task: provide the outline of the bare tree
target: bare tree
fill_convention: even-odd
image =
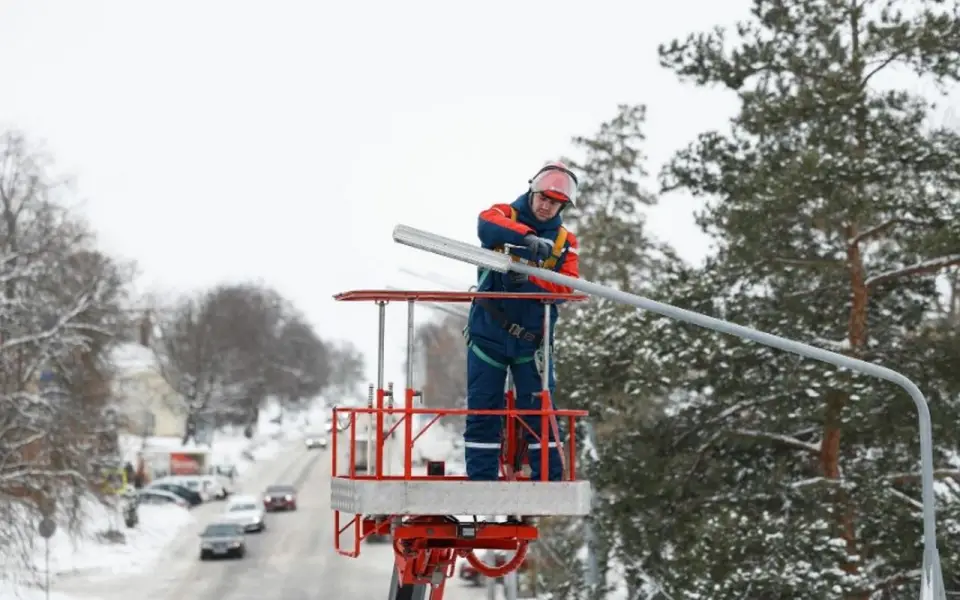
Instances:
[[[281,400],[282,406],[297,408],[305,401],[315,397],[329,385],[331,378],[331,352],[310,325],[298,316],[292,316],[281,326],[276,339],[276,350],[269,355],[271,372],[267,382],[268,391]]]
[[[200,422],[216,424],[248,424],[254,422],[264,399],[271,394],[293,404],[316,394],[328,383],[329,371],[326,347],[313,330],[284,298],[274,290],[254,284],[232,284],[219,286],[198,296],[184,299],[168,318],[162,320],[155,346],[163,376],[178,394],[179,408],[187,414],[188,426],[184,438],[185,443]]]
[[[339,396],[350,396],[356,394],[365,377],[365,362],[362,353],[349,341],[327,342],[327,352],[329,364],[329,381],[323,392],[330,396],[333,404],[339,403]]]
[[[414,360],[419,372],[419,384],[423,391],[424,402],[426,406],[441,408],[459,408],[464,406],[466,393],[466,346],[462,332],[466,323],[462,316],[450,314],[437,321],[430,321],[417,326],[414,340],[415,356]]]
[[[242,395],[245,391],[235,379],[237,373],[231,373],[222,320],[211,317],[209,292],[182,299],[171,313],[160,319],[159,335],[152,341],[162,376],[176,393],[173,409],[182,412],[186,415],[188,426],[184,433],[184,443],[194,434],[197,421],[205,416],[221,416],[236,409],[229,400],[234,396]]]
[[[114,424],[109,417],[109,371],[101,360],[115,336],[123,314],[119,307],[129,275],[125,268],[97,251],[91,231],[62,206],[58,195],[64,191],[63,183],[50,176],[50,158],[30,145],[21,133],[0,134],[0,510],[13,518],[0,519],[0,545],[8,554],[4,558],[27,558],[34,535],[32,528],[38,514],[54,516],[74,531],[82,519],[82,499],[100,490],[102,465],[116,453]]]
[[[362,380],[363,358],[350,344],[326,344],[299,311],[276,291],[265,286],[247,283],[220,285],[200,295],[182,300],[168,318],[162,319],[159,334],[154,343],[163,376],[179,395],[178,405],[189,417],[185,442],[198,422],[249,425],[255,423],[264,399],[273,396],[286,408],[297,408],[326,390],[350,388]]]

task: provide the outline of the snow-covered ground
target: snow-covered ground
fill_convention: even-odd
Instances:
[[[172,506],[142,505],[139,510],[139,525],[135,528],[129,529],[119,525],[126,538],[124,543],[111,543],[103,540],[101,534],[118,521],[102,504],[92,501],[85,507],[87,518],[79,535],[73,537],[59,529],[49,541],[49,564],[43,539],[34,540],[37,550],[33,559],[33,569],[17,571],[6,565],[0,578],[0,599],[47,600],[46,592],[35,586],[43,584],[48,567],[52,582],[59,576],[81,575],[85,577],[108,578],[141,572],[156,562],[171,542],[179,536],[186,527],[195,521],[195,515],[191,511]],[[254,464],[270,460],[278,455],[286,441],[300,437],[304,430],[323,427],[327,420],[326,413],[321,407],[279,423],[271,422],[279,413],[277,406],[268,406],[262,414],[253,439],[245,438],[240,429],[227,429],[216,432],[210,449],[213,464],[231,464],[237,467],[241,482]],[[194,448],[192,443],[182,446],[179,438],[121,436],[120,445],[125,460],[133,460],[140,448]],[[70,600],[69,596],[50,591],[49,600]]]
[[[171,541],[176,538],[182,528],[195,520],[190,511],[174,506],[142,505],[139,510],[139,525],[135,528],[119,527],[125,538],[122,543],[111,543],[103,539],[101,534],[116,524],[117,516],[110,516],[108,508],[91,500],[84,508],[87,518],[79,535],[71,536],[60,528],[49,541],[49,556],[44,540],[36,539],[32,571],[4,569],[5,580],[0,583],[0,598],[13,598],[17,592],[22,592],[21,596],[37,590],[29,584],[41,585],[48,571],[52,582],[64,574],[77,574],[85,576],[116,576],[141,570],[153,563]]]

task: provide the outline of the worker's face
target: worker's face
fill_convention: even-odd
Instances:
[[[535,216],[541,221],[547,221],[555,217],[559,212],[562,206],[563,202],[558,201],[547,197],[540,193],[534,193],[532,203],[532,209]]]

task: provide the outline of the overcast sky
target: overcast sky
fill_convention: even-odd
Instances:
[[[18,127],[47,144],[65,171],[75,175],[83,207],[110,252],[137,260],[141,267],[140,290],[186,292],[230,279],[259,279],[276,287],[304,310],[324,337],[350,339],[367,354],[372,378],[376,356],[375,306],[336,304],[331,295],[350,288],[438,287],[400,272],[402,266],[470,285],[471,267],[394,244],[391,229],[402,223],[475,242],[477,212],[493,203],[513,201],[543,161],[571,152],[570,137],[590,134],[623,103],[647,103],[650,171],[703,130],[722,126],[736,107],[731,95],[682,85],[657,63],[656,44],[746,16],[747,0],[681,0],[655,5],[625,1],[366,2],[321,0],[116,2],[22,0],[0,2],[0,56],[4,56],[0,127]],[[692,223],[693,200],[671,195],[651,215],[652,229],[693,261],[703,256],[708,245]],[[387,378],[403,386],[404,308],[393,305],[388,312]]]

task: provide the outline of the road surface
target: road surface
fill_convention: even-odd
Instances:
[[[72,576],[61,578],[53,588],[82,600],[128,600],[132,597],[167,600],[260,600],[277,598],[285,600],[386,600],[392,571],[392,550],[388,544],[364,544],[359,558],[340,557],[333,549],[333,515],[329,505],[330,454],[328,450],[306,450],[301,443],[291,443],[276,459],[259,463],[240,486],[240,493],[259,494],[270,483],[293,483],[299,488],[297,512],[267,514],[266,532],[247,534],[248,549],[246,556],[239,560],[199,561],[197,533],[223,509],[222,503],[212,502],[193,509],[198,517],[196,525],[187,528],[149,572],[133,576],[114,577]],[[485,590],[463,586],[459,580],[449,580],[444,596],[444,600],[486,600]]]

